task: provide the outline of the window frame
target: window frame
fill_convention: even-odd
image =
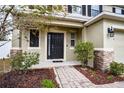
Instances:
[[[82,15],[82,5],[72,5],[72,13],[75,14]],[[81,9],[79,14],[77,11],[74,11],[74,7],[77,7],[75,8],[80,7]]]
[[[115,13],[118,14],[122,15],[122,8],[117,7],[113,7],[115,8]],[[119,11],[119,12],[118,13],[118,11]]]
[[[91,5],[91,17],[93,17],[97,16],[100,12],[100,5]],[[97,6],[94,10],[93,6]],[[96,11],[96,14],[93,13],[93,11]]]
[[[76,44],[76,32],[71,32],[70,35],[70,48],[74,49],[74,48]],[[74,41],[74,46],[72,46],[72,41]],[[72,38],[72,34],[74,34],[74,38]]]
[[[40,40],[41,36],[40,33],[41,33],[39,29],[35,28],[31,28],[30,30],[29,28],[29,38],[28,47],[29,45],[28,49],[39,49],[40,47]],[[39,41],[38,47],[34,47],[30,46],[30,31],[32,30],[37,30],[39,33],[39,38],[38,41],[39,39],[38,43]]]

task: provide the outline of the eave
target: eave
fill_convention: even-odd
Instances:
[[[102,19],[108,19],[120,21],[124,21],[124,15],[117,14],[109,12],[103,12],[101,13],[95,17],[91,19],[84,24],[84,26],[88,26]]]

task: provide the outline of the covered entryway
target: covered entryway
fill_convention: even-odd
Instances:
[[[115,61],[119,62],[124,63],[124,30],[115,30],[114,43],[113,41],[114,53],[114,57]]]
[[[64,33],[56,33],[50,32],[49,34],[48,32],[47,39],[47,59],[63,59],[64,55]]]

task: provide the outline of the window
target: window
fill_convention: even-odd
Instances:
[[[112,11],[114,12],[112,13],[120,14],[124,14],[124,10],[118,7],[115,8],[114,6]]]
[[[121,9],[120,8],[116,8],[115,11],[117,14],[121,14]]]
[[[91,8],[91,16],[95,16],[99,14],[100,12],[100,6],[98,5],[92,5]]]
[[[75,33],[71,33],[71,47],[74,47],[75,45],[75,37],[76,39]]]
[[[35,29],[31,29],[30,32],[30,47],[39,47],[39,31]]]
[[[72,7],[72,13],[81,14],[82,14],[82,6],[74,5]]]

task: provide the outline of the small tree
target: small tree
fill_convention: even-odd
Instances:
[[[82,62],[83,67],[84,66],[87,66],[88,62],[88,60],[93,58],[95,56],[93,55],[94,49],[93,44],[90,42],[80,42],[76,45],[75,50],[75,52],[77,56],[77,59]]]
[[[24,52],[26,53],[18,53],[14,56],[12,57],[11,64],[13,70],[26,70],[31,67],[31,66],[39,63],[39,54],[37,53],[30,53]]]

